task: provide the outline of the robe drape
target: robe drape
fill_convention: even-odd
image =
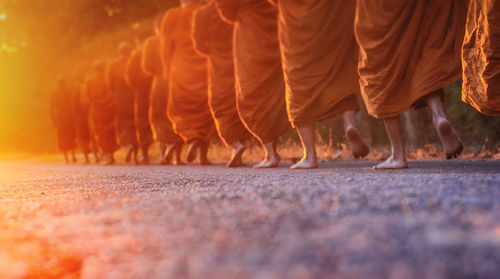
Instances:
[[[314,123],[343,113],[352,110],[359,110],[359,105],[355,94],[359,91],[359,78],[357,73],[358,55],[359,50],[354,35],[355,1],[325,0],[309,1],[287,0],[278,0],[277,5],[279,12],[279,36],[285,76],[287,109],[290,121],[294,126]]]
[[[85,101],[89,106],[90,119],[92,123],[97,147],[103,154],[115,152],[118,148],[118,144],[116,140],[115,125],[114,100],[112,93],[108,89],[106,84],[105,71],[91,73],[84,82],[83,91]]]
[[[224,143],[228,146],[238,141],[243,142],[249,138],[250,134],[241,121],[236,106],[235,78],[233,56],[233,25],[222,20],[213,1],[207,5],[197,10],[194,15],[193,32],[193,41],[198,52],[208,58],[209,84],[209,103],[211,112],[214,119],[219,136]]]
[[[396,116],[413,106],[418,107],[422,104],[421,100],[427,95],[440,89],[461,78],[461,64],[460,57],[465,25],[465,0],[443,0],[435,1],[413,0],[398,1],[394,0],[358,0],[357,5],[355,27],[355,32],[360,48],[360,55],[359,68],[361,91],[369,113],[378,118],[384,118]]]
[[[201,6],[196,3],[190,3],[184,6],[171,9],[166,13],[162,23],[162,59],[164,68],[164,72],[170,83],[170,89],[167,113],[174,126],[174,130],[187,142],[198,139],[208,142],[215,133],[215,126],[210,111],[208,103],[208,88],[207,65],[206,58],[202,56],[195,51],[191,36],[192,18],[194,11]]]
[[[163,77],[163,69],[161,61],[161,37],[157,36],[152,36],[145,43],[142,55],[142,68],[145,73],[153,77],[153,81],[151,89],[151,120],[157,141],[163,144],[171,144],[181,142],[182,138],[175,133],[171,122],[167,115],[167,111],[169,90],[169,81]]]
[[[287,117],[285,98],[285,88],[278,37],[277,9],[270,2],[259,0],[216,0],[216,5],[222,17],[226,20],[234,23],[234,48],[236,79],[237,103],[238,111],[241,119],[247,128],[263,144],[275,141],[291,127]]]
[[[58,146],[59,150],[65,152],[76,148],[76,135],[75,119],[73,101],[74,96],[72,91],[67,88],[59,88],[51,95],[50,112],[52,121],[56,130]]]
[[[142,54],[142,46],[141,48],[134,50],[127,63],[126,70],[126,80],[130,87],[132,87],[134,91],[134,99],[135,123],[137,130],[137,137],[140,145],[149,145],[153,143],[153,137],[150,120],[150,102],[151,96],[150,96],[152,84],[152,77],[144,73],[141,66]]]
[[[469,104],[482,113],[490,115],[500,115],[500,2],[495,0],[471,0],[469,6],[467,18],[466,30],[462,53],[463,73],[462,100]]]
[[[126,81],[126,66],[128,58],[126,57],[120,57],[110,62],[107,68],[106,78],[108,87],[114,98],[115,120],[118,139],[121,146],[134,145],[138,145],[135,120],[135,108],[134,91]]]
[[[76,126],[77,142],[80,148],[84,153],[88,153],[90,150],[91,137],[89,121],[89,106],[84,102],[83,93],[80,89],[75,93],[74,100],[74,110]]]

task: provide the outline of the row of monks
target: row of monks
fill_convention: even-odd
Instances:
[[[462,99],[482,113],[500,116],[500,3],[494,0],[408,0],[404,1],[382,0],[339,1],[335,0],[214,0],[204,4],[195,0],[182,0],[180,6],[167,11],[156,25],[156,34],[137,44],[135,49],[127,43],[120,44],[118,57],[108,63],[97,61],[87,77],[82,91],[83,99],[88,105],[97,146],[108,164],[114,163],[113,154],[120,146],[129,148],[127,159],[135,158],[139,149],[146,164],[148,160],[148,148],[156,139],[162,147],[162,163],[181,164],[180,151],[184,143],[188,144],[187,161],[192,162],[198,157],[201,164],[209,164],[207,153],[210,141],[215,134],[234,152],[228,167],[241,166],[245,144],[252,136],[259,140],[265,151],[265,159],[254,167],[261,168],[277,167],[280,160],[276,147],[277,139],[294,127],[298,133],[304,150],[303,160],[293,165],[293,170],[318,167],[315,145],[315,123],[336,116],[342,116],[346,140],[355,158],[366,156],[369,151],[359,132],[355,116],[360,107],[356,95],[360,92],[370,115],[383,120],[392,146],[392,157],[374,167],[381,170],[408,167],[400,126],[400,115],[411,108],[428,107],[432,113],[434,126],[442,142],[444,151],[448,159],[458,156],[463,149],[462,141],[446,117],[443,107],[443,87],[463,78]],[[64,133],[60,133],[60,148],[67,151],[64,141]],[[58,91],[64,91],[65,86],[61,85]]]

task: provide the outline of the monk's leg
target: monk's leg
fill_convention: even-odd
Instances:
[[[439,135],[447,159],[456,158],[463,150],[463,144],[460,138],[451,124],[448,120],[444,112],[440,96],[435,94],[433,94],[424,100],[430,109],[432,113],[434,126]]]
[[[170,144],[166,145],[162,144],[160,146],[161,152],[160,150],[161,156],[161,164],[164,165],[168,165],[171,163],[175,147],[174,144]]]
[[[315,147],[315,129],[314,124],[310,124],[302,126],[298,126],[297,129],[302,145],[303,149],[303,158],[297,163],[291,166],[291,169],[310,169],[318,167],[317,159],[317,155]]]
[[[385,161],[379,164],[374,167],[375,170],[386,169],[396,169],[407,168],[408,164],[406,158],[403,141],[401,133],[400,117],[399,115],[394,117],[386,118],[384,120],[385,127],[391,143],[392,155]]]
[[[141,144],[141,153],[142,155],[141,164],[148,165],[149,165],[149,144]]]
[[[199,149],[200,151],[200,165],[211,165],[211,163],[208,159],[208,156],[209,142],[203,141],[201,141]]]
[[[181,155],[183,144],[183,143],[184,142],[180,141],[176,143],[174,143],[175,158],[174,165],[179,166],[184,165],[184,161],[183,163],[181,159]]]
[[[96,151],[94,151],[94,155],[95,161],[96,164],[100,162],[100,157],[98,152]]]
[[[275,142],[270,142],[262,145],[265,150],[265,160],[258,164],[258,165],[254,166],[254,168],[274,168],[278,166],[281,158],[280,157],[277,152],[277,143]]]
[[[128,164],[131,160],[133,151],[133,147],[131,146],[130,145],[127,151],[126,158],[125,156],[125,160]]]
[[[75,156],[75,151],[73,148],[71,151],[72,158],[72,162],[75,163],[77,162],[76,155]]]
[[[134,163],[135,165],[139,165],[140,164],[138,156],[139,146],[138,144],[134,144],[132,147],[133,151],[133,155]]]
[[[357,127],[357,123],[355,119],[356,111],[348,111],[343,114],[344,131],[350,148],[352,153],[355,158],[361,158],[366,156],[369,152],[369,148],[362,139],[361,135]]]
[[[197,153],[200,148],[201,142],[202,142],[201,139],[193,139],[189,144],[187,155],[187,162],[192,163],[196,158]]]
[[[89,154],[88,150],[84,150],[83,154],[84,156],[85,162],[86,164],[90,164],[89,155]]]
[[[69,164],[69,161],[67,151],[63,151],[64,156],[66,164]]]
[[[164,157],[166,152],[167,146],[167,145],[160,143],[159,145],[160,151],[160,155],[161,161]]]
[[[233,146],[233,151],[231,160],[228,162],[226,166],[229,168],[235,167],[239,167],[244,166],[244,164],[242,160],[242,156],[245,150],[245,148],[244,144],[239,141],[237,141],[232,144]]]

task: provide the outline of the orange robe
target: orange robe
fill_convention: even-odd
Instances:
[[[90,117],[93,127],[97,146],[102,153],[110,153],[116,151],[118,148],[118,144],[116,140],[115,127],[114,100],[113,96],[106,85],[105,73],[94,72],[87,77],[84,84],[83,91],[84,96],[83,97],[89,105]]]
[[[114,97],[115,119],[119,142],[121,146],[133,145],[137,145],[137,138],[135,121],[134,100],[134,91],[126,81],[126,64],[128,59],[122,57],[114,60],[109,63],[106,76],[108,87]]]
[[[208,142],[215,133],[215,128],[208,104],[208,88],[207,65],[206,59],[195,51],[191,36],[192,18],[194,11],[201,6],[195,3],[190,3],[184,6],[171,9],[166,13],[162,23],[162,58],[165,74],[168,78],[170,83],[170,91],[167,112],[170,119],[174,125],[174,129],[187,143],[195,139],[200,139]]]
[[[57,134],[58,146],[62,152],[76,149],[76,129],[75,125],[76,121],[74,113],[73,93],[68,88],[58,88],[51,96],[50,112],[52,121],[56,129]]]
[[[357,69],[359,50],[355,38],[353,28],[354,24],[356,1],[324,0],[308,1],[286,0],[278,0],[277,5],[279,12],[279,34],[286,85],[287,108],[290,121],[294,126],[314,123],[343,113],[350,110],[359,110],[359,105],[355,94],[359,91],[359,79]]]
[[[75,123],[77,135],[77,142],[79,146],[84,153],[88,153],[90,150],[91,136],[90,132],[89,117],[89,106],[84,101],[82,97],[83,93],[80,89],[75,95],[74,100],[74,105]]]
[[[378,118],[384,118],[396,116],[406,111],[412,106],[420,106],[423,97],[440,89],[461,78],[461,65],[460,56],[465,24],[465,0],[442,0],[436,1],[414,0],[397,1],[391,0],[359,0],[356,12],[355,31],[360,48],[360,57],[359,68],[361,91],[369,113]]]
[[[142,48],[134,50],[127,63],[126,70],[126,79],[129,85],[134,89],[135,117],[135,123],[137,130],[137,135],[140,145],[149,145],[153,143],[153,137],[149,115],[150,111],[150,97],[152,82],[152,77],[143,72],[141,65],[142,57]]]
[[[233,56],[233,25],[222,20],[219,15],[213,1],[211,3],[197,10],[194,15],[193,38],[197,51],[208,58],[209,80],[209,103],[212,115],[214,119],[219,136],[224,143],[228,146],[238,141],[242,142],[248,139],[250,135],[248,131],[240,120],[236,106],[235,78]]]
[[[470,3],[467,17],[466,32],[462,53],[463,73],[462,100],[471,105],[479,111],[485,114],[494,115],[500,115],[500,2],[493,0],[471,0]]]
[[[259,0],[216,0],[216,4],[222,17],[228,21],[235,23],[234,51],[236,67],[237,106],[240,117],[246,126],[263,144],[275,141],[291,127],[287,117],[285,101],[285,86],[282,68],[278,37],[277,9],[270,2]]]
[[[151,91],[151,119],[156,136],[156,139],[163,144],[172,144],[182,141],[181,137],[175,133],[171,122],[167,115],[167,111],[169,90],[169,85],[168,80],[163,77],[163,69],[161,61],[161,37],[157,36],[152,36],[145,43],[142,55],[142,70],[148,75],[153,76],[153,81]]]

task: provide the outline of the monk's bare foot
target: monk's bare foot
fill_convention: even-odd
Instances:
[[[176,160],[174,163],[175,166],[183,166],[186,164],[180,160]]]
[[[196,159],[197,152],[200,146],[201,142],[199,139],[194,139],[190,144],[188,148],[187,157],[187,162],[191,163],[192,162]]]
[[[149,165],[150,163],[149,158],[147,157],[145,157],[140,160],[140,164],[145,165]]]
[[[294,170],[297,169],[313,169],[318,167],[317,159],[313,158],[302,158],[299,162],[291,166],[290,169]]]
[[[127,152],[125,160],[128,164],[131,160],[133,151],[133,148],[129,148],[129,150]]]
[[[114,159],[113,155],[109,154],[107,154],[103,156],[104,162],[103,160],[104,165],[113,165],[115,163],[115,159]]]
[[[244,145],[240,143],[241,144],[237,145],[233,151],[233,155],[231,159],[227,164],[226,167],[230,168],[239,167],[245,166],[245,165],[242,160],[242,155],[245,150],[245,146]]]
[[[397,160],[392,156],[385,161],[373,167],[374,170],[394,169],[403,169],[408,168],[408,164],[406,160],[407,159],[401,159]]]
[[[362,139],[360,134],[357,128],[351,127],[350,127],[346,129],[346,136],[349,146],[354,157],[355,158],[361,158],[367,156],[369,152],[369,148],[364,142]]]
[[[263,161],[255,166],[253,167],[257,169],[266,168],[274,168],[278,167],[280,160],[280,158],[278,157],[273,157],[268,159],[267,159]]]
[[[456,158],[463,150],[463,144],[460,138],[454,129],[449,121],[445,119],[443,119],[438,122],[437,126],[437,130],[442,143],[445,154],[447,159]]]

